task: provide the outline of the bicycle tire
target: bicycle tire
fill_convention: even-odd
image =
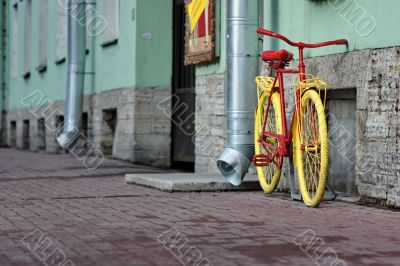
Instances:
[[[317,207],[323,199],[328,176],[328,166],[329,162],[328,147],[328,134],[324,106],[318,93],[315,90],[309,89],[301,96],[300,113],[296,114],[293,131],[294,133],[294,155],[295,165],[298,171],[299,184],[302,197],[305,204],[310,207]],[[298,127],[298,117],[301,117],[301,128]]]
[[[279,184],[283,159],[281,155],[277,160],[280,161],[280,167],[273,163],[267,166],[257,166],[257,173],[260,185],[265,193],[270,193],[274,192]],[[265,154],[267,151],[263,146],[258,140],[262,133],[262,129],[265,118],[265,112],[267,107],[270,91],[265,91],[260,95],[257,107],[255,117],[255,129],[254,133],[255,153],[258,154]],[[266,124],[266,131],[273,132],[281,135],[283,130],[282,123],[280,97],[280,95],[277,91],[272,96],[270,110],[270,112],[268,116],[268,120],[272,122]],[[274,144],[279,145],[279,143],[276,139]],[[271,138],[270,140],[272,143],[273,141]]]

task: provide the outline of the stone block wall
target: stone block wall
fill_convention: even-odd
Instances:
[[[134,130],[135,134],[134,138],[133,161],[139,163],[148,164],[161,167],[170,167],[171,158],[171,122],[170,117],[166,116],[164,112],[167,109],[171,109],[171,88],[141,88],[135,90],[133,96],[135,102],[134,107],[133,119],[134,121]],[[162,102],[162,108],[159,107]]]
[[[11,140],[15,137],[16,146],[15,147],[19,149],[24,149],[24,142],[29,142],[29,150],[35,152],[39,151],[41,147],[43,148],[43,144],[41,139],[38,139],[43,137],[39,131],[39,119],[45,119],[45,137],[44,135],[45,143],[45,152],[52,153],[59,153],[61,150],[55,138],[62,129],[62,125],[58,125],[57,120],[59,116],[63,116],[64,106],[63,101],[50,102],[45,95],[39,93],[37,94],[27,95],[26,101],[33,104],[31,107],[8,112],[6,117],[7,145],[10,146],[14,146]],[[23,132],[23,120],[29,120],[29,140],[24,139]],[[84,105],[83,112],[90,114],[90,97],[86,96],[84,99]],[[16,131],[14,137],[11,131],[11,123],[16,122]],[[91,127],[89,122],[89,128]]]
[[[392,47],[394,48],[372,50],[369,55],[367,74],[365,80],[365,88],[367,88],[365,95],[365,105],[361,105],[357,110],[359,119],[357,125],[359,129],[359,141],[357,149],[358,154],[357,169],[357,183],[359,188],[360,194],[366,197],[380,200],[389,205],[400,207],[400,127],[399,113],[400,101],[400,47]]]
[[[311,73],[326,80],[332,93],[336,90],[356,89],[356,129],[356,156],[355,160],[356,178],[356,184],[363,201],[371,201],[377,203],[400,207],[400,169],[399,165],[400,143],[400,118],[399,114],[400,98],[400,47],[358,51],[347,53],[306,59],[307,73]],[[286,89],[287,108],[293,105],[293,77],[288,77],[285,82],[291,86]],[[280,188],[285,189],[289,188],[288,169],[287,163]],[[297,62],[293,62],[293,66],[297,66]]]
[[[195,146],[195,171],[203,173],[212,173],[219,174],[219,171],[216,165],[216,161],[223,151],[226,143],[226,124],[225,101],[225,73],[221,74],[215,74],[200,76],[196,76],[196,108],[195,125],[196,129]]]
[[[87,113],[87,135],[84,140],[88,142],[87,148],[93,147],[101,150],[101,144],[104,138],[102,127],[104,125],[103,112],[109,110],[115,110],[117,114],[114,136],[112,142],[112,157],[137,163],[162,167],[169,167],[170,163],[171,129],[171,123],[169,118],[163,114],[161,110],[157,109],[157,104],[162,101],[169,101],[171,93],[170,88],[127,88],[113,90],[91,95],[84,97],[83,113]],[[16,147],[22,150],[24,141],[23,134],[23,120],[30,120],[29,141],[30,151],[38,151],[41,143],[38,130],[38,119],[45,118],[45,151],[51,153],[62,152],[56,141],[56,137],[61,129],[56,118],[63,115],[64,101],[49,102],[42,94],[39,102],[45,103],[38,108],[28,108],[12,111],[7,114],[7,144],[12,147],[11,121],[16,121]],[[170,103],[163,107],[170,108]]]

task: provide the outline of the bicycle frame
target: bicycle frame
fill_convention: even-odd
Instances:
[[[299,75],[300,83],[306,80],[306,67],[304,61],[304,53],[303,55],[304,48],[315,48],[332,45],[347,45],[347,40],[342,39],[314,44],[308,44],[300,42],[296,43],[291,41],[286,37],[274,32],[264,29],[259,29],[256,31],[260,34],[266,35],[280,39],[286,42],[290,45],[298,48],[299,60],[298,69],[285,69],[284,64],[277,64],[281,66],[276,68],[276,76],[270,91],[263,127],[263,133],[260,138],[259,141],[262,145],[274,151],[274,156],[267,158],[272,162],[278,164],[275,160],[276,157],[283,156],[289,156],[293,152],[289,150],[293,135],[293,130],[294,120],[300,109],[300,103],[301,97],[299,88],[295,88],[295,108],[293,112],[289,130],[287,127],[287,122],[285,105],[284,84],[283,74],[295,74]],[[281,109],[282,127],[282,134],[278,134],[266,131],[266,124],[273,94],[276,90],[275,84],[279,81],[279,89]],[[279,141],[278,147],[271,145],[265,141],[265,137],[275,138]],[[299,127],[301,130],[301,119],[298,119],[299,123]],[[282,165],[282,160],[278,163]]]
[[[277,69],[276,74],[269,97],[263,127],[263,133],[262,137],[259,141],[261,142],[263,146],[266,146],[270,149],[275,151],[274,157],[279,156],[288,156],[292,153],[289,150],[293,134],[293,127],[295,115],[297,115],[297,111],[300,107],[300,90],[297,88],[295,91],[295,95],[296,99],[295,101],[296,107],[292,115],[291,121],[289,129],[287,127],[287,123],[285,103],[284,87],[284,83],[283,74],[305,74],[305,66],[303,56],[303,49],[299,48],[300,57],[298,69]],[[281,109],[282,124],[282,128],[283,134],[277,134],[270,132],[266,131],[266,125],[268,114],[271,104],[272,94],[276,91],[275,87],[277,80],[279,83],[279,89]],[[271,145],[264,141],[264,137],[270,137],[276,139],[278,139],[279,143],[278,147]],[[300,75],[300,81],[304,81],[305,78],[304,75]]]

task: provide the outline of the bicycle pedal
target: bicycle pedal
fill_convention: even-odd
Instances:
[[[268,156],[264,154],[258,154],[253,157],[253,164],[258,167],[262,167],[267,166],[274,160]]]

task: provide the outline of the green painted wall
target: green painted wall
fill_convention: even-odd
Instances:
[[[201,76],[199,75],[204,75],[216,73],[224,73],[226,70],[226,4],[227,0],[215,0],[220,2],[220,13],[215,16],[219,17],[220,27],[219,31],[220,37],[220,56],[215,59],[214,62],[205,64],[200,64],[196,66],[196,75]]]
[[[400,21],[398,18],[398,10],[400,10],[400,1],[396,0],[386,0],[378,2],[375,0],[327,0],[323,3],[316,3],[309,0],[264,0],[264,27],[285,35],[294,41],[317,42],[328,40],[344,38],[349,40],[349,47],[340,46],[336,46],[311,50],[305,50],[305,56],[319,56],[350,51],[372,48],[380,48],[394,46],[400,44],[400,35],[396,33],[400,27]],[[219,0],[221,3],[221,56],[210,64],[199,64],[196,68],[196,75],[202,75],[225,72],[226,68],[226,0]],[[376,27],[369,35],[363,36],[366,31],[357,31],[358,22],[367,17],[366,21],[371,17],[376,23]],[[288,49],[296,52],[296,50],[286,45],[283,42],[274,40],[271,38],[265,38],[264,45],[264,49]]]
[[[94,76],[88,73],[85,78],[85,94],[87,94],[120,88],[141,87],[153,87],[157,86],[170,87],[172,74],[172,0],[120,0],[119,36],[117,43],[103,46],[103,34],[96,36],[92,39],[94,43],[86,56],[86,72],[95,72]],[[17,78],[13,79],[8,70],[7,78],[9,82],[8,90],[9,96],[7,104],[9,110],[22,108],[21,99],[36,90],[40,90],[49,99],[53,101],[64,99],[65,93],[67,70],[67,61],[56,64],[56,54],[57,0],[49,0],[48,15],[48,53],[47,70],[40,74],[36,69],[39,63],[39,1],[32,0],[32,38],[31,42],[32,56],[30,77],[26,79],[22,78],[24,67],[24,18],[26,1],[9,0],[8,13],[12,15],[14,3],[18,3],[18,63],[19,69]],[[97,0],[95,7],[97,13],[101,15],[104,13],[103,5],[105,0]],[[9,71],[11,68],[11,62],[10,58],[12,51],[10,48],[7,64]],[[10,31],[12,30],[12,16],[8,17]],[[11,37],[7,39],[11,48],[14,44]],[[143,33],[151,32],[151,38],[147,39]]]
[[[136,15],[137,26],[136,43],[136,87],[170,87],[172,80],[173,30],[172,32],[173,22],[173,0],[139,0]]]
[[[4,13],[7,13],[6,14],[3,21],[4,25],[6,28],[6,36],[4,36],[5,40],[3,40],[4,42],[5,48],[4,46],[4,51],[6,54],[5,66],[5,70],[3,74],[5,87],[3,88],[4,90],[3,92],[5,101],[3,103],[3,109],[6,110],[8,109],[8,93],[9,95],[8,89],[10,80],[9,79],[9,68],[10,48],[10,44],[8,36],[10,35],[9,22],[9,15],[8,11],[9,7],[9,2],[8,0],[4,0],[6,3]]]
[[[318,56],[370,48],[379,48],[392,46],[400,44],[400,35],[396,33],[400,27],[400,21],[398,18],[398,10],[400,10],[400,1],[396,0],[386,0],[382,1],[370,0],[327,0],[322,3],[316,3],[309,0],[265,0],[264,11],[264,27],[280,33],[295,41],[314,42],[344,38],[349,40],[349,47],[338,46],[311,50],[307,49],[305,56]],[[268,49],[284,48],[294,50],[280,41],[275,41],[270,38],[265,38],[264,47]],[[374,27],[367,27],[367,22],[376,21],[376,27],[372,30],[370,34],[366,34]],[[366,30],[362,29],[364,25]]]
[[[135,50],[137,21],[133,19],[132,14],[137,9],[137,2],[144,1],[146,0],[120,0],[120,9],[119,34],[118,43],[103,47],[101,45],[103,42],[103,35],[101,35],[96,38],[95,58],[95,87],[94,91],[98,92],[118,88],[134,87],[136,80],[135,69],[135,61],[136,55]],[[99,14],[104,14],[103,4],[105,0],[97,0],[97,10]]]
[[[48,23],[48,52],[47,71],[40,73],[34,69],[38,66],[39,62],[38,56],[39,52],[39,17],[38,13],[39,5],[39,1],[32,1],[32,33],[31,48],[32,46],[31,76],[25,80],[22,76],[24,69],[24,26],[25,2],[10,0],[9,11],[10,16],[8,17],[9,25],[9,42],[10,44],[8,62],[8,77],[9,81],[8,86],[8,109],[13,109],[22,107],[20,100],[36,90],[42,91],[46,97],[52,100],[62,99],[64,96],[63,89],[66,83],[66,63],[55,65],[55,43],[56,21],[56,1],[49,1]],[[13,6],[16,2],[18,5],[18,43],[14,45],[12,37],[12,22]],[[12,73],[12,47],[18,44],[18,74],[16,78],[11,77]]]
[[[171,86],[172,68],[172,9],[173,0],[120,0],[120,25],[118,43],[103,47],[103,34],[94,38],[95,43],[87,56],[87,72],[95,72],[95,75],[87,75],[85,86],[85,94],[119,88],[140,87],[167,87]],[[281,33],[296,41],[316,42],[340,38],[347,38],[350,44],[348,48],[338,46],[305,51],[307,56],[317,56],[369,48],[389,47],[400,44],[400,36],[396,33],[400,25],[397,12],[400,8],[400,0],[385,0],[385,4],[377,4],[377,0],[328,0],[320,5],[307,0],[264,0],[264,21],[265,27]],[[48,23],[48,55],[47,70],[41,74],[35,69],[39,63],[39,1],[33,0],[32,29],[32,57],[31,76],[27,79],[22,78],[24,63],[24,18],[25,0],[8,0],[8,33],[12,37],[12,7],[17,2],[19,13],[19,32],[18,51],[19,69],[18,77],[14,80],[10,75],[12,38],[7,39],[8,49],[6,80],[8,84],[7,93],[7,108],[10,110],[23,107],[20,102],[23,97],[36,90],[41,90],[48,99],[61,101],[65,95],[67,63],[55,64],[56,44],[56,0],[49,0]],[[227,0],[218,0],[221,6],[220,12],[216,15],[220,22],[220,55],[212,63],[196,65],[196,76],[226,72],[226,8]],[[367,36],[361,36],[352,23],[351,12],[357,2],[365,13],[376,21],[376,29]],[[288,48],[282,42],[266,38],[264,45],[265,49]],[[103,14],[103,5],[105,0],[97,0],[96,10],[99,14]],[[336,8],[343,4],[348,3],[348,9]]]
[[[4,110],[3,101],[3,95],[4,91],[3,85],[4,81],[5,73],[3,72],[5,63],[3,59],[6,52],[3,43],[4,39],[3,38],[3,30],[5,26],[4,24],[5,22],[5,15],[3,7],[3,2],[4,1],[0,0],[0,122],[2,121],[2,113],[1,111]],[[0,128],[1,130],[1,126],[0,124]]]

